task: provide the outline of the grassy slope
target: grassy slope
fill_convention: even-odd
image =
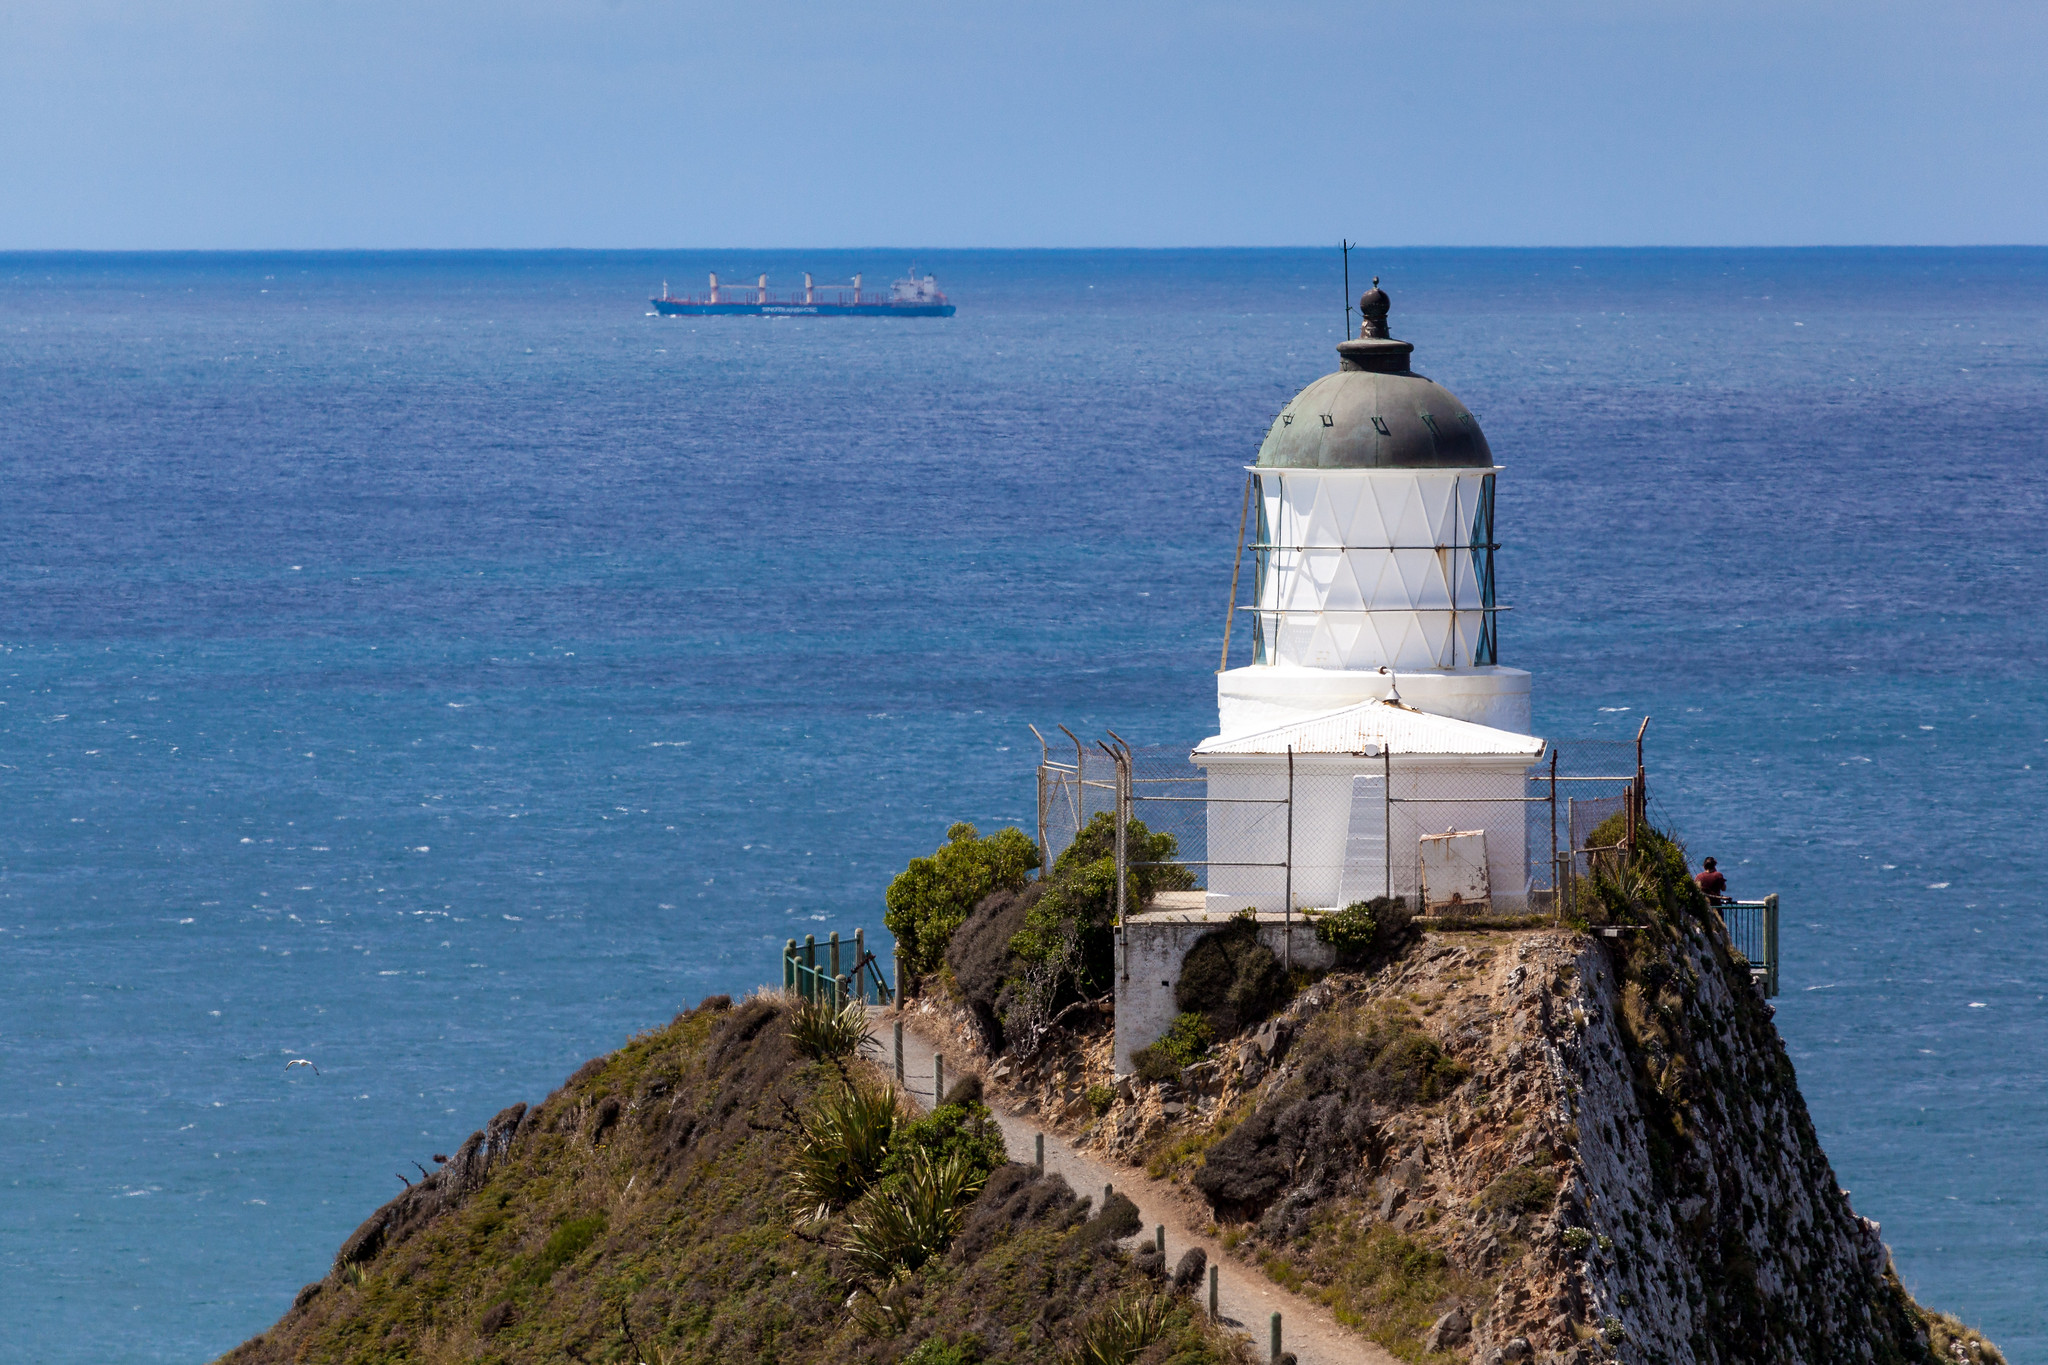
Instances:
[[[1083,1223],[1085,1210],[1058,1179],[1033,1179],[1026,1168],[1004,1167],[973,1209],[952,1253],[907,1282],[895,1318],[846,1308],[851,1278],[830,1232],[793,1234],[780,1182],[791,1141],[787,1117],[836,1076],[830,1066],[803,1061],[790,1048],[779,1008],[753,1000],[734,1009],[709,1003],[587,1065],[518,1124],[515,1138],[467,1194],[446,1167],[433,1186],[401,1196],[364,1225],[390,1228],[366,1259],[339,1258],[333,1275],[306,1288],[277,1326],[222,1358],[230,1362],[469,1362],[896,1361],[1048,1360],[1065,1351],[1084,1322],[1131,1292],[1157,1293],[1156,1285]],[[1139,1360],[1197,1365],[1234,1359],[1234,1346],[1205,1332],[1187,1305],[1174,1306],[1168,1331]],[[360,1230],[344,1251],[377,1241]]]

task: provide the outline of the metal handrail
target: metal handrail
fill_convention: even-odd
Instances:
[[[851,1001],[867,1002],[867,983],[872,980],[876,1004],[887,1004],[894,996],[873,954],[866,949],[864,930],[857,929],[852,938],[853,958],[850,974],[840,971],[843,941],[835,930],[822,945],[814,935],[807,935],[801,945],[793,938],[786,940],[783,956],[783,990],[806,1000],[824,999],[835,1009]],[[827,952],[827,961],[821,965],[817,953],[822,946]]]
[[[1779,994],[1780,974],[1779,920],[1779,896],[1774,893],[1758,900],[1717,899],[1713,903],[1723,920],[1730,949],[1744,959],[1767,999]]]

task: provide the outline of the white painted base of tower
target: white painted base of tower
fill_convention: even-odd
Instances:
[[[1520,734],[1531,733],[1531,675],[1526,670],[1496,666],[1465,669],[1388,673],[1312,668],[1281,664],[1242,667],[1217,674],[1220,734],[1224,738],[1260,731],[1365,701],[1386,699],[1390,683],[1398,689],[1400,700],[1418,710]]]

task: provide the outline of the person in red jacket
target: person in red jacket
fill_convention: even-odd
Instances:
[[[1703,860],[1703,870],[1696,875],[1695,880],[1700,889],[1710,901],[1717,903],[1726,899],[1726,877],[1717,870],[1716,860],[1710,856]]]

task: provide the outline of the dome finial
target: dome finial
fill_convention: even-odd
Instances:
[[[1372,281],[1373,287],[1361,296],[1359,305],[1362,319],[1359,335],[1361,339],[1387,339],[1390,335],[1387,324],[1390,302],[1389,296],[1379,288],[1380,278],[1375,276]]]

